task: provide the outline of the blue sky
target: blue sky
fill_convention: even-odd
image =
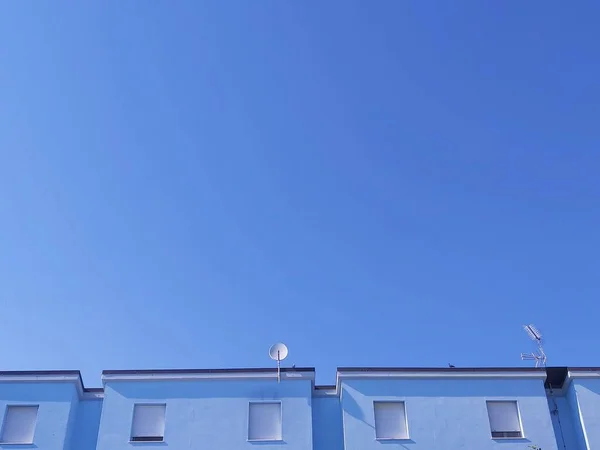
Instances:
[[[598,365],[600,211],[600,78],[598,2],[512,2],[296,1],[107,1],[99,2],[2,2],[0,6],[0,284],[2,369],[81,369],[87,385],[98,386],[102,369],[134,368],[271,366],[267,348],[279,339],[290,346],[289,364],[317,367],[317,382],[333,382],[335,366],[491,366],[520,366],[519,352],[533,349],[520,325],[533,321],[546,334],[550,365]]]

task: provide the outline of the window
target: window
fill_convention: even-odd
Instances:
[[[38,412],[38,406],[17,406],[10,405],[6,407],[6,412],[2,429],[2,443],[7,444],[33,444],[34,435]]]
[[[408,439],[408,434],[404,402],[392,402],[376,401],[374,404],[375,427],[376,439],[386,440],[387,439]]]
[[[520,421],[518,407],[516,401],[487,401],[487,407],[491,430],[492,438],[523,438]]]
[[[249,413],[248,440],[255,441],[277,441],[282,440],[282,415],[280,402],[258,402],[249,404]]]
[[[132,426],[131,441],[148,442],[161,442],[164,438],[166,404],[136,404],[134,407]]]

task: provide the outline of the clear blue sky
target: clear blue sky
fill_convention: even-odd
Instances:
[[[266,350],[279,339],[291,347],[287,363],[317,367],[317,382],[333,382],[336,365],[445,366],[521,365],[519,353],[533,348],[520,326],[531,321],[545,332],[550,365],[600,365],[597,325],[600,308],[600,4],[596,2],[463,2],[243,0],[237,1],[107,1],[97,2],[0,2],[0,332],[2,369],[82,369],[86,385],[99,386],[101,369],[131,368],[272,366]]]

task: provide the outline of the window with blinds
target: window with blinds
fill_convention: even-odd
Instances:
[[[376,401],[374,404],[374,409],[375,429],[376,439],[384,440],[391,439],[408,439],[408,433],[404,402],[392,402]]]
[[[134,407],[132,426],[131,441],[148,442],[160,442],[164,440],[165,418],[166,404],[136,404]]]
[[[33,444],[34,436],[38,413],[39,406],[11,405],[7,406],[3,424],[1,442],[4,444]]]
[[[492,438],[523,438],[517,402],[515,401],[487,401],[487,407],[491,430]]]
[[[277,441],[282,440],[282,415],[280,402],[254,402],[249,404],[248,440],[253,441]]]

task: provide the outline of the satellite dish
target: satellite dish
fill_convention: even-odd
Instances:
[[[275,343],[269,350],[269,354],[270,358],[277,361],[281,361],[285,359],[287,357],[288,353],[288,349],[286,345],[282,343]]]
[[[277,361],[277,378],[278,384],[280,381],[280,362],[286,358],[288,354],[288,349],[286,345],[282,343],[273,344],[269,350],[269,354],[270,358]]]

